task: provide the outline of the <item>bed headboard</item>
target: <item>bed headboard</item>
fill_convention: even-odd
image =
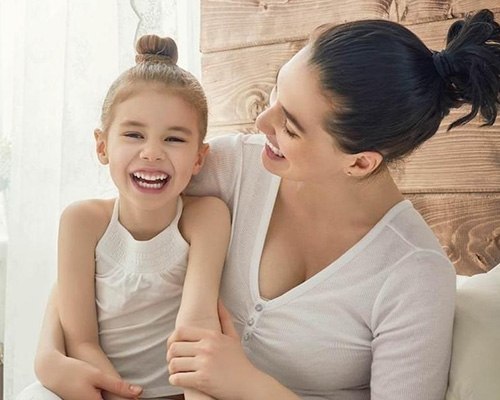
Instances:
[[[443,48],[448,27],[458,18],[473,10],[488,8],[495,12],[496,18],[500,21],[500,3],[496,0],[391,0],[293,0],[202,0],[201,5],[202,80],[208,96],[210,110],[209,135],[230,131],[254,132],[253,121],[266,104],[278,69],[297,51],[303,46],[308,35],[315,27],[324,23],[340,23],[359,19],[382,18],[402,23],[416,33],[431,49],[438,50]],[[460,274],[471,275],[489,270],[500,262],[500,117],[494,126],[480,128],[481,122],[477,120],[447,133],[446,126],[464,112],[455,109],[444,122],[438,133],[404,162],[393,169],[394,177],[405,196],[412,200],[436,234]]]

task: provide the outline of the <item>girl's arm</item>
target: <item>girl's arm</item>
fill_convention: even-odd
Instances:
[[[214,332],[204,329],[179,327],[169,339],[167,358],[169,365],[170,381],[173,385],[194,388],[209,394],[220,400],[251,400],[255,399],[266,400],[301,400],[298,396],[270,376],[259,370],[249,361],[245,354],[239,337],[233,325],[231,315],[220,302],[219,307],[219,316],[222,329],[222,333]]]
[[[95,298],[95,248],[109,221],[103,201],[87,201],[74,204],[68,207],[63,213],[60,220],[58,250],[58,308],[65,339],[66,349],[69,356],[87,362],[97,368],[102,372],[116,377],[120,377],[100,346],[98,338],[98,329]]]
[[[59,316],[57,306],[57,289],[55,286],[49,299],[42,325],[35,362],[35,370],[37,377],[43,385],[63,399],[82,400],[102,400],[101,389],[122,397],[131,398],[137,397],[143,391],[140,387],[132,385],[118,378],[103,373],[97,368],[85,362],[66,356],[63,331],[59,321]]]
[[[186,197],[184,201],[185,205],[180,224],[180,229],[184,237],[190,245],[188,265],[182,293],[182,299],[176,322],[176,327],[185,326],[194,326],[212,329],[220,332],[220,327],[217,309],[217,305],[221,275],[228,247],[230,232],[230,217],[228,208],[222,200],[214,197]]]
[[[188,263],[182,294],[182,299],[176,322],[176,327],[197,327],[206,328],[220,333],[220,326],[217,309],[217,304],[221,274],[228,246],[230,234],[230,221],[229,210],[223,201],[214,197],[186,197],[184,201],[185,205],[180,224],[180,229],[184,237],[190,244]],[[185,392],[186,400],[200,400],[211,398],[203,394],[188,388]]]
[[[176,324],[177,329],[169,339],[169,349],[167,355],[171,384],[187,388],[185,394],[187,400],[210,398],[201,393],[206,393],[220,400],[247,399],[263,399],[300,400],[297,396],[274,379],[253,366],[246,356],[241,345],[239,336],[235,330],[229,313],[221,306],[217,309],[217,302],[221,272],[228,245],[230,233],[229,212],[224,202],[213,197],[187,199],[181,223],[181,231],[191,246],[181,305]]]

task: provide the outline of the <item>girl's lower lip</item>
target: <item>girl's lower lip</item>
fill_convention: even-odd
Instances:
[[[275,154],[266,143],[265,145],[265,152],[268,157],[273,160],[276,160],[281,161],[285,159],[284,157],[280,157]]]
[[[168,185],[170,180],[169,180],[160,188],[150,188],[144,187],[139,185],[136,180],[132,177],[131,176],[132,183],[137,190],[143,193],[150,194],[159,194],[166,189]]]

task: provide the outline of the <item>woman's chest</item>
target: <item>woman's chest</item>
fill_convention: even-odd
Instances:
[[[277,297],[301,284],[325,269],[329,268],[339,258],[357,242],[358,238],[341,226],[332,222],[321,220],[314,221],[303,216],[298,216],[281,206],[277,200],[270,219],[261,252],[259,266],[259,284],[260,292],[263,297],[271,299]]]
[[[317,280],[313,277],[312,286],[307,289],[301,286],[270,301],[253,297],[251,287],[239,286],[239,290],[235,291],[233,282],[227,282],[223,285],[222,298],[233,316],[236,328],[241,336],[242,344],[249,358],[261,369],[273,376],[300,395],[313,394],[322,398],[335,398],[334,393],[346,390],[365,390],[369,384],[370,375],[372,334],[367,325],[371,299],[365,295],[364,287],[353,285],[343,285],[334,279]]]

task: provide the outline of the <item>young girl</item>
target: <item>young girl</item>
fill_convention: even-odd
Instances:
[[[143,387],[142,398],[157,398],[179,394],[182,390],[169,385],[166,361],[166,342],[175,325],[196,326],[220,331],[217,310],[219,281],[229,239],[229,214],[225,203],[214,197],[190,197],[181,195],[192,177],[200,171],[209,146],[203,142],[207,126],[207,107],[205,95],[198,81],[189,73],[176,65],[177,49],[173,39],[144,35],[137,44],[137,65],[123,73],[111,86],[103,104],[101,120],[103,128],[95,130],[96,150],[100,162],[108,167],[119,194],[118,199],[82,201],[71,205],[62,213],[59,234],[58,288],[58,304],[68,355],[91,364],[104,373],[120,377]],[[186,398],[207,398],[202,394],[192,392]],[[109,393],[104,392],[104,398],[112,398]]]

